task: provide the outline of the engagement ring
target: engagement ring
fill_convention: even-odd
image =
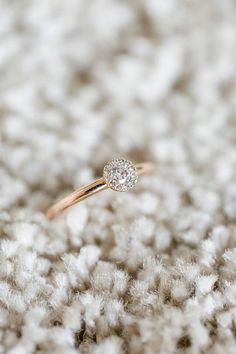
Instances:
[[[151,173],[154,169],[154,165],[149,162],[140,163],[136,165],[130,161],[125,159],[113,159],[106,164],[103,170],[103,177],[79,189],[55,204],[46,211],[46,216],[50,219],[52,219],[69,207],[85,199],[94,194],[104,190],[110,188],[115,191],[123,192],[131,189],[137,184],[138,176]]]

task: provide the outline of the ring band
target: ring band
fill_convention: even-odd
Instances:
[[[108,188],[110,188],[116,191],[126,191],[134,187],[137,181],[138,176],[152,173],[154,169],[153,163],[149,162],[140,163],[135,166],[131,161],[123,159],[115,159],[108,162],[105,166],[103,172],[103,177],[98,179],[94,182],[87,185],[77,190],[53,205],[46,211],[46,216],[50,219],[52,219],[68,208],[81,201],[91,196]]]

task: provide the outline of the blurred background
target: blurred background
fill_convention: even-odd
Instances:
[[[236,186],[236,0],[60,0],[0,0],[0,300],[0,353],[18,354],[39,353],[75,354],[79,352],[97,354],[126,353],[140,354],[169,353],[206,354],[235,353]],[[104,162],[115,157],[124,157],[136,162],[153,161],[158,169],[156,174],[142,179],[133,192],[121,194],[108,191],[90,199],[64,217],[49,223],[41,212],[58,198],[101,175]]]
[[[231,0],[189,1],[168,0],[126,1],[93,0],[89,2],[80,0],[56,1],[51,0],[33,1],[1,1],[0,42],[0,110],[1,208],[7,208],[26,196],[38,208],[35,193],[45,194],[51,198],[67,187],[75,186],[90,179],[94,173],[100,174],[103,163],[112,157],[123,156],[137,161],[154,160],[165,169],[168,164],[168,174],[181,165],[190,170],[201,171],[225,183],[235,165],[235,65],[236,39],[235,2]]]

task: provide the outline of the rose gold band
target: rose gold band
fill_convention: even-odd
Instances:
[[[104,178],[103,177],[98,179],[94,182],[83,187],[72,193],[66,197],[59,201],[49,208],[46,212],[46,216],[50,219],[52,219],[71,206],[95,194],[108,188],[109,188],[106,183]],[[152,163],[148,162],[143,162],[145,163],[140,163],[136,165],[138,175],[142,175],[151,173],[154,169],[154,165]]]

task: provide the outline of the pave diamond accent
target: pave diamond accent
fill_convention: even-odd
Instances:
[[[126,191],[134,187],[137,182],[138,178],[138,175],[136,167],[131,161],[124,159],[113,159],[106,164],[103,171],[103,176],[105,180],[107,185],[112,189],[116,191]]]

